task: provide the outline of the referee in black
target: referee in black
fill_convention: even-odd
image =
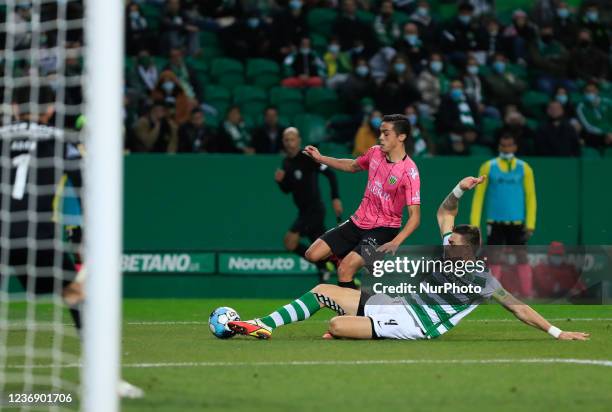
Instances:
[[[339,194],[337,179],[335,174],[329,167],[317,163],[308,156],[302,153],[301,140],[298,129],[294,127],[290,127],[284,130],[282,141],[286,156],[283,161],[282,168],[275,171],[275,179],[283,193],[292,193],[294,202],[298,209],[298,216],[289,229],[284,238],[284,244],[287,250],[292,251],[303,257],[308,246],[300,241],[304,236],[312,242],[321,236],[325,231],[324,221],[325,217],[325,207],[321,198],[319,183],[319,174],[323,174],[329,181],[331,189],[332,206],[339,223],[343,210]],[[326,267],[326,262],[319,262],[317,266],[319,273],[320,282],[328,281],[330,274]]]

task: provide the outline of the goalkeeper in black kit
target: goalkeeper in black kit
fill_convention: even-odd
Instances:
[[[283,192],[292,194],[294,202],[298,209],[298,216],[285,235],[284,242],[286,249],[294,252],[303,257],[308,247],[305,243],[300,242],[305,236],[312,242],[318,238],[326,231],[324,222],[326,210],[320,194],[319,180],[319,174],[323,175],[328,179],[331,190],[332,206],[338,222],[340,221],[343,210],[340,198],[337,180],[335,173],[325,165],[321,165],[315,162],[308,156],[302,153],[301,140],[298,129],[289,126],[283,133],[283,145],[286,156],[283,161],[282,168],[277,170],[274,178]],[[330,273],[326,266],[326,262],[317,262],[320,282],[325,282],[329,280]]]

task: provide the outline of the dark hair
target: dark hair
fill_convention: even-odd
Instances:
[[[382,119],[383,122],[388,122],[393,124],[393,129],[397,135],[404,134],[406,135],[406,142],[411,136],[411,126],[408,120],[407,116],[400,114],[393,114],[389,115],[384,115]]]
[[[204,114],[204,112],[202,108],[200,107],[196,107],[191,110],[191,115],[193,115],[199,113]]]
[[[510,130],[506,128],[504,129],[503,129],[497,141],[498,145],[502,142],[500,141],[503,140],[512,139],[515,144],[517,143],[517,139],[514,133]]]
[[[263,112],[264,114],[268,112],[269,110],[273,110],[277,112],[278,112],[278,108],[274,105],[269,105],[265,107]]]
[[[478,227],[466,224],[462,224],[454,227],[452,232],[463,236],[465,240],[473,249],[475,251],[480,247],[481,241],[480,229]]]
[[[26,105],[31,102],[32,93],[36,92],[38,97],[37,102],[40,105],[44,105],[51,104],[55,102],[55,95],[53,91],[50,87],[46,86],[42,86],[36,90],[31,86],[21,86],[13,89],[13,97],[12,102],[19,105]],[[29,110],[29,107],[26,108]]]

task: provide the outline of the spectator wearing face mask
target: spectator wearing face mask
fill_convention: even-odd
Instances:
[[[492,73],[484,79],[485,93],[486,100],[496,107],[501,108],[511,104],[515,105],[519,104],[522,93],[526,90],[527,86],[523,81],[507,70],[508,62],[505,55],[498,53],[495,57],[492,67]]]
[[[517,150],[516,154],[521,156],[533,154],[533,148],[535,137],[533,130],[526,124],[526,119],[523,114],[519,112],[516,106],[507,106],[504,116],[504,123],[501,129],[496,132],[496,140],[497,142],[502,135],[509,133],[514,136],[517,146]]]
[[[378,110],[373,110],[369,116],[365,118],[363,122],[357,131],[354,140],[353,156],[360,156],[367,152],[367,150],[376,144],[380,133],[380,127],[382,123],[382,112]]]
[[[582,129],[582,128],[576,116],[576,109],[575,105],[570,98],[569,93],[566,89],[562,87],[558,87],[555,91],[553,95],[553,99],[559,102],[563,106],[564,115],[569,121],[576,130],[579,135]]]
[[[390,0],[383,0],[380,7],[380,13],[374,18],[373,27],[377,40],[379,46],[381,47],[392,46],[399,38],[401,34],[401,29],[394,17],[394,11],[393,2]]]
[[[167,0],[166,7],[162,16],[160,28],[162,39],[162,48],[158,51],[165,56],[171,48],[180,48],[185,47],[189,55],[193,55],[199,52],[200,48],[199,41],[199,28],[194,24],[190,20],[186,13],[182,10],[180,0]]]
[[[447,28],[442,33],[442,45],[445,51],[453,62],[460,65],[465,61],[466,57],[469,52],[474,52],[482,48],[479,42],[481,35],[482,28],[478,18],[474,16],[474,6],[466,2],[459,5],[457,17],[452,20]]]
[[[372,97],[376,92],[377,87],[375,82],[370,75],[370,69],[365,59],[358,59],[355,64],[352,72],[344,83],[339,86],[339,94],[341,99],[344,103],[349,113],[356,113],[360,108],[360,101],[366,97]]]
[[[422,100],[422,104],[419,110],[432,118],[437,112],[441,100],[441,96],[448,92],[450,84],[449,80],[443,72],[444,65],[442,57],[439,53],[432,53],[427,66],[419,75],[416,82],[417,88],[421,94]]]
[[[493,106],[486,104],[483,98],[483,86],[480,74],[480,66],[477,59],[474,56],[470,55],[462,73],[462,81],[464,85],[464,89],[467,97],[473,100],[477,104],[479,112],[484,116],[490,117],[498,119],[501,117],[499,110]]]
[[[439,28],[437,23],[433,17],[431,16],[429,3],[425,0],[421,0],[417,2],[416,8],[410,16],[410,21],[414,23],[419,27],[419,31],[423,40],[424,44],[430,44],[439,37]]]
[[[340,41],[341,46],[343,50],[349,49],[354,46],[355,41],[359,41],[364,47],[366,54],[370,54],[375,49],[376,41],[372,26],[362,21],[357,18],[357,9],[355,0],[341,0],[341,10],[332,28],[332,32]]]
[[[250,12],[242,19],[222,31],[221,38],[225,49],[228,55],[234,58],[242,60],[249,58],[271,58],[275,56],[275,52],[272,48],[271,35],[271,28],[263,18],[256,12]]]
[[[188,97],[175,74],[169,70],[165,70],[160,75],[155,88],[151,93],[151,99],[162,101],[168,105],[172,105],[174,113],[173,118],[176,123],[181,124],[189,119],[191,111],[195,106],[195,102]]]
[[[530,42],[528,48],[528,53],[533,70],[536,77],[536,83],[539,90],[550,95],[557,87],[561,86],[572,91],[576,86],[567,77],[567,65],[569,57],[569,53],[561,43],[555,40],[552,26],[546,25],[541,28],[539,37]]]
[[[586,5],[580,24],[581,29],[586,29],[590,31],[592,39],[593,46],[604,53],[609,53],[610,49],[610,40],[608,32],[609,28],[601,20],[599,7],[594,3]]]
[[[447,145],[446,152],[450,154],[461,155],[469,154],[469,147],[478,140],[478,130],[480,130],[480,115],[476,103],[465,95],[462,82],[456,78],[451,84],[450,92],[445,95],[442,100],[436,118],[436,130],[447,137]]]
[[[497,53],[509,54],[508,42],[502,35],[502,30],[498,21],[494,19],[489,19],[486,24],[486,30],[481,32],[480,50],[484,52],[486,57],[486,62],[491,62]]]
[[[393,60],[388,74],[384,81],[379,88],[376,99],[377,105],[383,113],[398,113],[402,111],[405,106],[421,99],[420,94],[416,87],[413,74],[405,58],[398,55]]]
[[[586,144],[597,148],[612,147],[612,102],[609,100],[600,96],[597,84],[593,83],[588,83],[584,89],[583,101],[579,103],[576,110],[578,119],[582,127],[582,136]]]
[[[568,262],[564,244],[558,241],[554,241],[549,244],[546,260],[540,262],[533,267],[533,284],[536,298],[565,298],[577,295],[585,291],[586,287],[580,278],[580,274],[575,265]]]
[[[586,29],[581,29],[578,34],[578,41],[576,47],[570,52],[569,67],[569,74],[574,79],[586,81],[592,80],[599,81],[606,80],[609,73],[609,65],[608,56],[603,52],[594,46],[592,40],[591,32]]]
[[[398,54],[404,55],[407,59],[410,65],[412,70],[415,74],[419,74],[423,70],[423,65],[426,61],[427,57],[429,54],[421,36],[420,38],[418,25],[412,22],[407,22],[403,28],[403,36],[395,43],[394,48],[397,50]]]
[[[407,139],[406,144],[410,146],[406,148],[408,153],[412,158],[419,157],[430,157],[434,152],[434,146],[426,131],[420,125],[417,107],[414,105],[410,105],[405,108],[404,112],[411,126],[411,139]]]
[[[308,35],[308,28],[306,19],[308,8],[306,4],[301,0],[289,0],[287,8],[274,16],[272,26],[272,40],[274,52],[278,60],[282,60],[291,52],[294,45],[299,44],[301,38]]]
[[[200,85],[197,83],[195,74],[185,63],[183,49],[171,49],[169,56],[169,64],[163,69],[172,71],[177,77],[182,88],[190,99],[194,99],[199,94]]]
[[[352,69],[350,57],[348,53],[341,51],[340,45],[338,40],[334,38],[330,39],[328,48],[323,58],[326,68],[326,76],[327,78],[326,83],[329,88],[337,89],[339,85],[346,81]]]
[[[578,157],[580,154],[580,141],[575,129],[565,117],[563,107],[557,100],[553,100],[548,104],[547,111],[547,120],[539,125],[535,136],[535,142],[536,154],[542,156],[573,157]]]
[[[552,20],[554,34],[554,38],[561,42],[567,50],[571,50],[575,46],[577,37],[578,25],[575,18],[566,2],[560,2],[555,11],[555,15],[553,21]]]
[[[537,29],[529,20],[527,15],[524,11],[519,9],[513,12],[512,17],[512,23],[504,29],[503,35],[504,39],[508,44],[508,46],[511,51],[512,60],[521,63],[525,63],[527,59],[527,44],[536,37]]]
[[[159,76],[158,70],[153,60],[150,55],[148,50],[144,49],[138,53],[136,63],[131,71],[127,75],[126,81],[128,89],[132,93],[138,98],[150,94],[156,86]]]
[[[309,37],[304,37],[301,41],[299,50],[290,54],[285,58],[284,63],[285,72],[289,75],[282,82],[283,86],[288,87],[300,88],[309,87],[320,87],[323,83],[323,79],[325,75],[325,65],[316,53],[311,48],[311,42]]]
[[[126,31],[125,40],[126,38],[126,54],[130,56],[134,55],[143,48],[149,46],[153,40],[150,34],[147,21],[141,13],[139,4],[131,1],[127,6],[125,27]]]
[[[484,204],[486,212],[485,218],[487,225],[487,245],[524,245],[532,235],[535,229],[537,204],[533,170],[526,162],[515,157],[517,149],[516,141],[511,133],[505,133],[500,137],[498,146],[499,156],[483,163],[479,171],[479,176],[487,176],[485,182],[477,187],[474,194],[471,213],[471,224],[477,227],[481,227],[481,218]]]

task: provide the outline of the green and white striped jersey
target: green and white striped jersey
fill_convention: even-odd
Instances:
[[[422,292],[403,296],[405,306],[415,319],[428,339],[438,337],[454,327],[480,304],[491,297],[495,291],[502,287],[498,280],[491,275],[489,271],[474,273],[460,277],[453,274],[433,273],[423,279],[422,283],[426,283],[434,289],[450,282],[460,286],[473,285],[482,287],[479,293],[444,293]],[[447,246],[450,233],[443,236],[443,244]]]

